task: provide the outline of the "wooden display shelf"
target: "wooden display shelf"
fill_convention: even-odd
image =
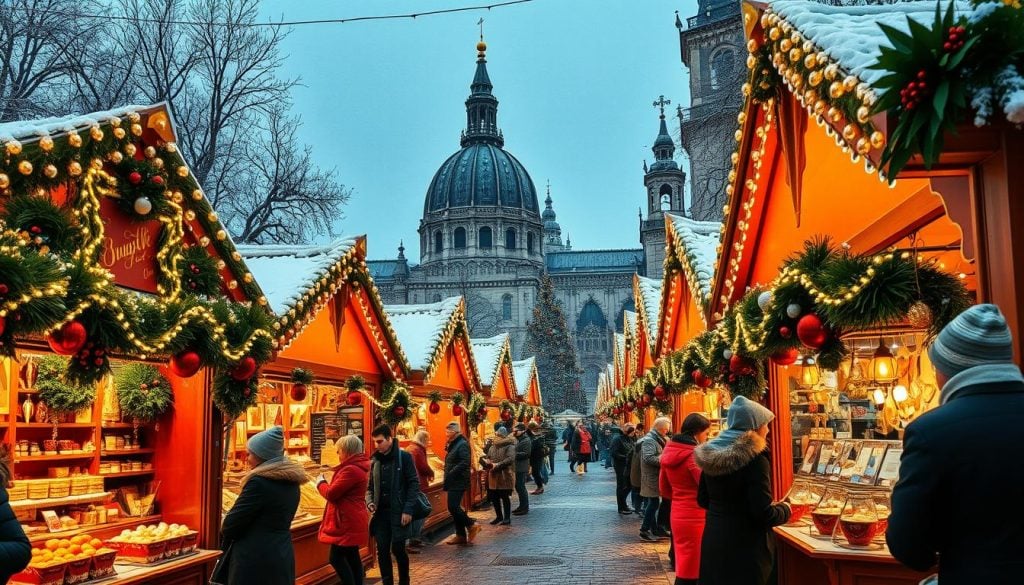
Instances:
[[[153,474],[155,470],[152,469],[148,470],[143,470],[122,472],[112,473],[105,473],[96,474],[101,477],[106,478],[110,478],[133,477],[138,476],[149,475]]]
[[[117,422],[105,422],[100,425],[102,429],[132,429],[136,426],[131,423]],[[145,426],[144,422],[138,425],[140,429]]]
[[[142,448],[138,449],[126,449],[104,450],[100,452],[101,457],[106,456],[120,456],[136,454],[151,454],[155,452],[155,449],[149,448]]]
[[[84,533],[119,532],[123,529],[153,522],[159,522],[161,518],[160,514],[150,516],[124,518],[115,522],[75,527],[77,528],[56,532],[40,531],[29,536],[30,541],[34,544],[41,544],[47,540],[55,538],[60,539],[69,538]]]
[[[93,423],[59,423],[56,425],[58,429],[93,429],[96,425]],[[51,423],[28,423],[20,422],[16,424],[16,428],[23,429],[51,429],[55,426]]]
[[[15,510],[22,509],[55,507],[65,505],[77,504],[94,502],[103,500],[112,496],[111,492],[99,492],[91,494],[84,494],[59,498],[51,498],[29,499],[10,501],[11,508]]]
[[[32,456],[20,456],[15,458],[15,463],[32,462],[41,462],[56,461],[75,460],[92,459],[95,455],[95,451],[89,453],[77,454],[42,455]]]
[[[292,446],[286,446],[285,449],[288,450],[307,449],[311,446],[309,445],[296,445]]]
[[[190,555],[152,566],[139,566],[115,564],[117,575],[116,583],[123,585],[139,585],[149,583],[173,583],[177,584],[194,583],[208,583],[214,562],[221,555],[220,551],[201,550]]]

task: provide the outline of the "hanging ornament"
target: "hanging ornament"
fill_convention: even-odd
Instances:
[[[6,319],[4,316],[0,316],[0,335],[4,335],[3,334],[5,330],[6,323]]]
[[[757,299],[758,305],[762,312],[767,313],[773,299],[773,293],[770,291],[765,291],[760,294]]]
[[[52,350],[56,353],[62,355],[73,355],[79,352],[85,345],[87,341],[87,332],[84,326],[80,322],[72,320],[64,324],[58,329],[50,333],[48,337],[48,342]]]
[[[723,352],[723,357],[727,360],[731,360],[734,354],[732,350],[728,348],[726,348]]]
[[[346,404],[349,406],[357,406],[361,404],[363,396],[361,392],[357,390],[350,390],[346,396]]]
[[[801,343],[810,348],[815,349],[821,348],[826,342],[829,336],[828,332],[818,315],[810,313],[800,318],[797,324],[797,336]]]
[[[477,414],[478,418],[482,418],[486,416],[486,406],[482,406],[478,409]]]
[[[923,329],[927,329],[931,327],[933,319],[932,311],[928,305],[921,301],[917,301],[910,306],[907,315],[908,323],[913,327]]]
[[[141,183],[143,179],[142,174],[137,171],[132,171],[128,176],[129,183],[133,185],[137,185]]]
[[[651,397],[650,395],[646,393],[642,395],[640,399],[641,405],[646,406],[650,405],[651,401]]]
[[[154,175],[151,179],[151,182],[157,185],[162,185],[164,184],[164,180],[162,176],[158,175]]]
[[[437,414],[440,412],[441,408],[439,403],[435,401],[429,402],[428,411],[432,414]]]
[[[780,326],[778,331],[780,336],[784,339],[790,339],[792,336],[792,331],[790,327],[786,326]]]
[[[511,420],[512,418],[512,414],[511,410],[506,410],[501,411],[501,419],[507,422]]]
[[[170,364],[171,371],[177,376],[183,378],[188,378],[193,376],[202,368],[202,361],[200,355],[193,350],[187,349],[171,357]]]
[[[231,369],[230,374],[233,379],[239,381],[246,381],[252,378],[257,369],[257,361],[249,355],[243,358]]]
[[[463,414],[464,410],[462,406],[458,404],[454,404],[452,407],[452,412],[454,416],[460,416]]]
[[[401,405],[397,405],[393,407],[392,412],[396,418],[401,418],[405,416],[406,412],[406,407]]]
[[[798,318],[802,312],[802,308],[799,304],[795,303],[790,303],[786,308],[786,313],[789,318],[794,319]]]
[[[303,383],[294,383],[290,390],[290,397],[293,401],[298,402],[304,401],[306,397],[308,392],[307,385]]]
[[[133,208],[136,213],[140,215],[148,215],[152,210],[153,206],[151,202],[148,197],[143,196],[136,199],[133,205]]]
[[[654,397],[660,400],[664,399],[666,397],[667,393],[664,387],[660,386],[656,386],[653,391]]]
[[[741,375],[751,375],[754,371],[755,363],[750,359],[737,354],[735,354],[730,358],[729,369],[731,373]]]
[[[799,356],[799,351],[795,348],[787,348],[778,351],[771,355],[772,361],[778,365],[783,366],[789,365],[795,363]]]

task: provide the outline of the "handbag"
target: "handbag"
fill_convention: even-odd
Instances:
[[[413,500],[413,509],[411,515],[414,521],[426,518],[431,514],[433,510],[429,500],[425,494],[419,490]]]
[[[229,577],[229,559],[233,543],[225,549],[223,553],[218,559],[214,567],[209,581],[209,585],[227,585]]]

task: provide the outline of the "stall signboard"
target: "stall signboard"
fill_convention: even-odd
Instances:
[[[131,218],[120,209],[115,201],[109,197],[100,197],[100,207],[104,223],[104,245],[99,260],[102,267],[112,273],[117,284],[125,288],[154,294],[158,293],[157,282],[157,253],[160,249],[158,242],[163,227],[159,220],[141,221]]]

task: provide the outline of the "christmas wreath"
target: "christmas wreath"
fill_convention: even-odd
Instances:
[[[130,363],[119,369],[113,379],[122,416],[137,422],[154,422],[172,407],[174,398],[170,383],[158,369],[150,365],[134,363]]]
[[[380,420],[391,426],[395,426],[412,416],[412,400],[408,387],[396,381],[391,380],[384,384],[382,391],[382,402],[380,405],[380,409],[377,415]]]
[[[51,413],[61,415],[72,414],[91,406],[95,399],[95,388],[91,385],[82,385],[67,381],[67,363],[64,359],[57,356],[48,355],[40,358],[38,364],[38,370],[35,387],[39,392],[40,400],[45,403]]]
[[[221,279],[216,260],[202,247],[194,245],[184,248],[181,258],[178,263],[179,277],[186,293],[200,296],[215,297],[221,290]]]
[[[3,207],[3,219],[10,229],[15,230],[31,246],[43,254],[53,253],[66,255],[76,247],[77,235],[70,212],[58,206],[48,197],[42,197],[26,194],[19,194],[7,200]]]

